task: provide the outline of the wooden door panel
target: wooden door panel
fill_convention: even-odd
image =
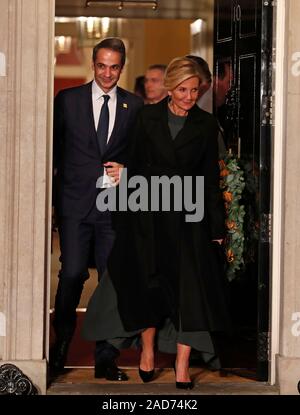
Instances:
[[[255,54],[239,55],[239,61],[238,98],[239,106],[238,129],[238,135],[240,139],[240,154],[242,159],[253,159],[257,158],[258,145],[257,140],[259,138],[257,128],[257,111],[256,107],[257,99],[257,87],[256,80],[257,60]]]
[[[217,42],[228,42],[232,41],[233,37],[233,33],[234,27],[233,20],[234,2],[230,0],[224,0],[224,1],[216,3],[216,32]]]
[[[236,18],[238,22],[238,35],[240,39],[259,35],[258,34],[258,5],[256,0],[239,0],[236,10]]]

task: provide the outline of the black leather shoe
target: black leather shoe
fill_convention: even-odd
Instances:
[[[143,382],[145,383],[149,382],[153,379],[154,375],[154,369],[149,371],[145,371],[140,368],[139,369],[139,375]]]
[[[114,364],[111,364],[108,366],[97,364],[95,366],[95,378],[105,378],[106,380],[115,381],[126,381],[129,379],[125,372],[124,372]]]
[[[192,381],[186,382],[180,382],[176,381],[176,388],[179,389],[193,389],[194,385]]]
[[[67,359],[67,355],[69,347],[70,341],[68,340],[63,340],[61,341],[56,341],[54,345],[50,350],[49,355],[49,362],[50,374],[54,376],[63,373],[65,364]]]

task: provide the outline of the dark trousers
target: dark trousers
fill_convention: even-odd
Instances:
[[[112,345],[106,341],[96,341],[96,345],[95,354],[94,359],[95,357],[95,365],[101,364],[106,365],[108,365],[118,357],[120,353],[119,350]]]
[[[59,218],[58,231],[59,231],[61,255],[61,269],[59,275],[59,281],[55,300],[54,327],[57,339],[70,341],[75,330],[76,324],[76,309],[79,303],[85,280],[89,277],[88,268],[91,244],[94,240],[94,251],[96,267],[100,276],[105,270],[108,257],[113,245],[115,235],[111,223],[111,217],[109,212],[100,213],[95,208],[86,219],[81,220],[65,217]],[[105,348],[105,341],[102,345],[103,351]],[[109,350],[111,346],[107,344]]]

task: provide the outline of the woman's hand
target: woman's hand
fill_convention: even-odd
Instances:
[[[108,161],[103,165],[108,176],[112,179],[115,184],[118,184],[120,181],[122,171],[125,165],[115,162]]]

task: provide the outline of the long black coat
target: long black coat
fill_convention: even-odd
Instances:
[[[149,182],[152,176],[204,176],[205,189],[204,196],[204,217],[201,222],[189,223],[185,221],[185,212],[130,212],[120,215],[117,228],[117,238],[108,262],[108,270],[117,293],[119,311],[125,330],[134,330],[159,324],[163,317],[170,316],[178,329],[180,320],[183,331],[210,330],[226,330],[229,325],[223,277],[220,270],[212,240],[224,238],[224,223],[223,204],[219,186],[219,176],[217,143],[218,125],[213,116],[195,106],[190,110],[183,128],[173,141],[168,125],[168,113],[167,98],[157,104],[146,106],[140,110],[131,144],[130,175],[143,175]]]

